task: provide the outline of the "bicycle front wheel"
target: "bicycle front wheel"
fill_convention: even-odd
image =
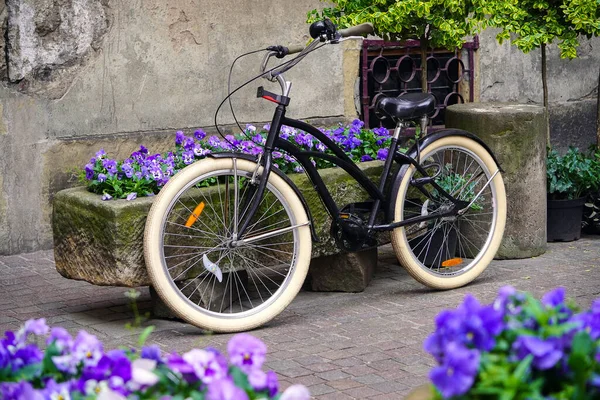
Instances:
[[[506,199],[503,181],[493,158],[485,148],[472,139],[461,136],[449,136],[434,141],[421,151],[421,164],[429,176],[436,176],[435,182],[454,197],[471,204],[461,215],[442,217],[397,228],[391,234],[393,247],[401,265],[417,280],[427,286],[438,289],[452,289],[469,283],[482,273],[496,254],[502,240],[506,218]],[[430,184],[422,185],[420,190],[414,183],[424,176],[413,166],[406,166],[397,190],[394,216],[396,221],[447,211],[453,207],[452,202],[439,194],[437,189]]]
[[[248,212],[249,204],[256,194],[257,184],[251,182],[257,163],[232,157],[215,159],[209,158],[197,162],[187,167],[174,176],[160,192],[152,206],[147,219],[144,242],[147,267],[153,285],[162,300],[180,317],[190,323],[204,329],[220,332],[234,332],[252,329],[269,321],[281,312],[299,292],[308,271],[312,247],[308,217],[301,201],[290,185],[274,172],[270,174],[264,195],[243,237],[236,238],[237,228]]]

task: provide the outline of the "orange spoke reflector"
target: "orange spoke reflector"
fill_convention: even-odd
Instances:
[[[196,221],[199,217],[203,210],[205,206],[205,202],[200,202],[196,207],[188,219],[185,224],[186,227],[190,228]]]
[[[464,259],[456,257],[458,258],[454,258],[443,261],[441,265],[443,266],[441,267],[451,267],[456,266],[462,263]]]

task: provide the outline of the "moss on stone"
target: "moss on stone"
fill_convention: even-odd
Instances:
[[[150,283],[146,271],[143,255],[143,236],[147,214],[155,197],[140,198],[133,201],[120,200],[102,201],[100,196],[86,191],[84,187],[62,190],[54,198],[52,220],[56,268],[65,277],[83,280],[99,285],[133,286],[144,286]],[[322,242],[313,244],[313,257],[338,254],[338,250],[330,236],[331,219],[305,174],[293,174],[289,176],[304,195],[312,214],[316,230]],[[320,171],[322,177],[337,204],[341,208],[347,204],[367,200],[369,196],[349,175],[339,168],[331,168]],[[382,169],[382,163],[378,161],[359,164],[360,168],[377,183]]]

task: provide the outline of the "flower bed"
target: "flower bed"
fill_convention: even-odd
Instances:
[[[494,302],[488,305],[481,305],[474,297],[467,295],[463,303],[455,310],[446,310],[439,314],[436,320],[436,330],[425,342],[425,349],[435,357],[439,364],[429,375],[436,389],[434,398],[457,399],[471,398],[480,399],[585,399],[600,398],[600,299],[595,300],[590,310],[579,312],[573,303],[565,301],[564,289],[559,288],[544,295],[540,301],[525,293],[517,292],[513,287],[503,287]]]
[[[4,400],[26,399],[30,400],[59,399],[101,399],[106,400],[135,399],[247,400],[252,399],[308,400],[310,395],[307,389],[301,385],[293,385],[280,395],[276,373],[272,371],[264,372],[262,368],[267,350],[263,342],[248,334],[239,334],[232,337],[227,346],[229,361],[215,349],[194,349],[182,355],[175,353],[164,355],[156,345],[142,347],[140,351],[128,348],[105,351],[101,342],[94,336],[82,331],[74,338],[64,329],[59,327],[49,328],[43,319],[29,321],[16,333],[8,331],[0,342],[0,397]],[[141,347],[151,328],[145,330],[140,339]],[[36,341],[47,345],[45,351],[40,349]]]
[[[103,200],[118,198],[132,200],[139,196],[148,196],[156,194],[168,182],[169,178],[189,164],[214,152],[239,151],[246,154],[258,155],[262,153],[269,126],[265,125],[261,131],[251,125],[247,125],[244,132],[234,136],[228,135],[221,139],[216,136],[206,137],[204,130],[195,130],[193,137],[187,136],[181,130],[176,133],[175,150],[162,154],[150,155],[148,149],[142,145],[139,150],[132,153],[130,157],[122,161],[110,159],[103,149],[98,151],[81,172],[80,179],[92,193],[103,194]],[[354,162],[363,162],[386,158],[391,138],[388,130],[382,127],[372,130],[364,129],[364,122],[355,119],[350,125],[321,130],[344,150]],[[323,144],[307,133],[285,126],[281,128],[280,137],[296,145],[301,149],[328,152]],[[274,151],[274,165],[285,173],[294,172],[302,172],[302,168],[298,162],[287,154]],[[318,168],[328,168],[333,166],[330,162],[318,159],[313,161]]]

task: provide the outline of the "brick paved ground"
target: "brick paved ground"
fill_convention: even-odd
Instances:
[[[539,295],[556,286],[565,286],[569,296],[574,298],[580,306],[587,307],[600,293],[600,238],[588,237],[572,243],[550,244],[546,255],[527,260],[495,261],[476,282],[462,289],[444,292],[431,291],[421,286],[399,267],[389,247],[381,248],[379,265],[374,279],[366,291],[356,294],[302,292],[287,310],[267,326],[251,332],[267,343],[269,350],[267,366],[277,372],[284,388],[293,382],[307,385],[316,399],[399,399],[411,389],[426,381],[427,372],[434,363],[422,350],[422,342],[432,329],[435,315],[444,308],[452,308],[461,302],[465,293],[472,292],[482,301],[491,301],[499,287],[510,284]],[[45,317],[50,324],[63,326],[73,332],[83,328],[98,336],[108,348],[136,344],[136,333],[123,327],[132,317],[123,288],[99,287],[62,278],[54,269],[51,250],[15,256],[0,256],[0,331],[15,329],[26,319]],[[184,352],[194,347],[213,346],[223,350],[231,335],[207,335],[195,328],[180,322],[151,319],[156,328],[149,341],[160,345],[163,350]],[[145,287],[138,302],[143,311],[149,310],[149,294]]]

